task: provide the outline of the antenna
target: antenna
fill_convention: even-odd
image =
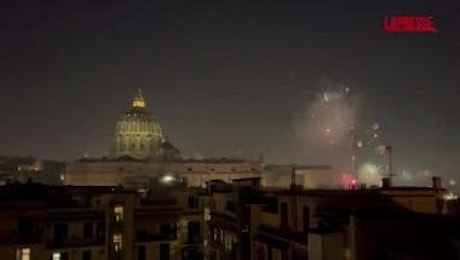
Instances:
[[[389,145],[385,147],[386,152],[387,150],[388,156],[388,176],[391,177],[396,176],[393,172],[393,157],[392,159],[393,147],[390,145]]]

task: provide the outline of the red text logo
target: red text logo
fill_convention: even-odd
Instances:
[[[393,16],[391,17],[384,17],[383,24],[383,29],[387,32],[426,32],[433,33],[437,32],[437,28],[434,25],[434,16]]]

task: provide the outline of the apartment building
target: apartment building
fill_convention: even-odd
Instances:
[[[57,186],[53,187],[36,184],[10,184],[0,188],[0,254],[3,259],[28,260],[71,260],[136,259],[140,260],[155,259],[195,259],[196,255],[202,251],[202,230],[203,212],[199,210],[199,203],[190,196],[194,191],[182,192],[182,197],[190,198],[191,203],[184,205],[177,199],[177,193],[162,191],[160,196],[149,196],[154,194],[142,194],[113,187],[87,187]]]
[[[259,260],[316,259],[457,259],[460,225],[459,220],[454,216],[449,215],[446,209],[445,195],[447,191],[439,186],[439,181],[435,178],[433,187],[384,187],[376,189],[341,190],[307,190],[296,187],[281,191],[269,191],[247,185],[241,185],[244,181],[231,185],[225,184],[215,185],[209,189],[212,204],[210,225],[211,241],[219,251],[212,255],[213,259],[255,259]]]
[[[30,183],[26,184],[10,184],[0,187],[0,254],[4,259],[27,260],[97,260],[107,259],[152,260],[230,259],[234,260],[341,259],[457,259],[460,255],[460,222],[457,216],[449,213],[453,201],[446,201],[447,191],[439,185],[440,181],[435,179],[432,187],[396,187],[386,186],[374,189],[332,190],[306,189],[296,186],[283,190],[266,190],[260,184],[260,178],[246,178],[227,183],[220,180],[208,182],[207,189],[163,185],[152,188],[146,193],[125,190],[119,187],[77,186],[48,186]]]

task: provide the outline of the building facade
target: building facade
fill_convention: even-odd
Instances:
[[[120,185],[130,188],[146,188],[152,179],[170,175],[171,176],[186,183],[190,187],[206,187],[206,182],[217,179],[229,182],[236,179],[255,177],[260,177],[263,170],[261,163],[258,161],[250,161],[231,159],[212,159],[196,160],[192,159],[188,160],[177,160],[170,162],[158,162],[143,160],[138,160],[126,157],[114,160],[112,159],[83,159],[68,164],[65,171],[64,178],[65,185],[75,185],[116,186]]]

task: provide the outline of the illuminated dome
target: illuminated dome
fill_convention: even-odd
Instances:
[[[147,109],[145,99],[141,91],[139,89],[137,94],[133,99],[129,110],[117,124],[111,151],[111,158],[118,158],[128,156],[137,159],[160,159],[161,153],[161,144],[165,141],[163,135],[161,126]]]

